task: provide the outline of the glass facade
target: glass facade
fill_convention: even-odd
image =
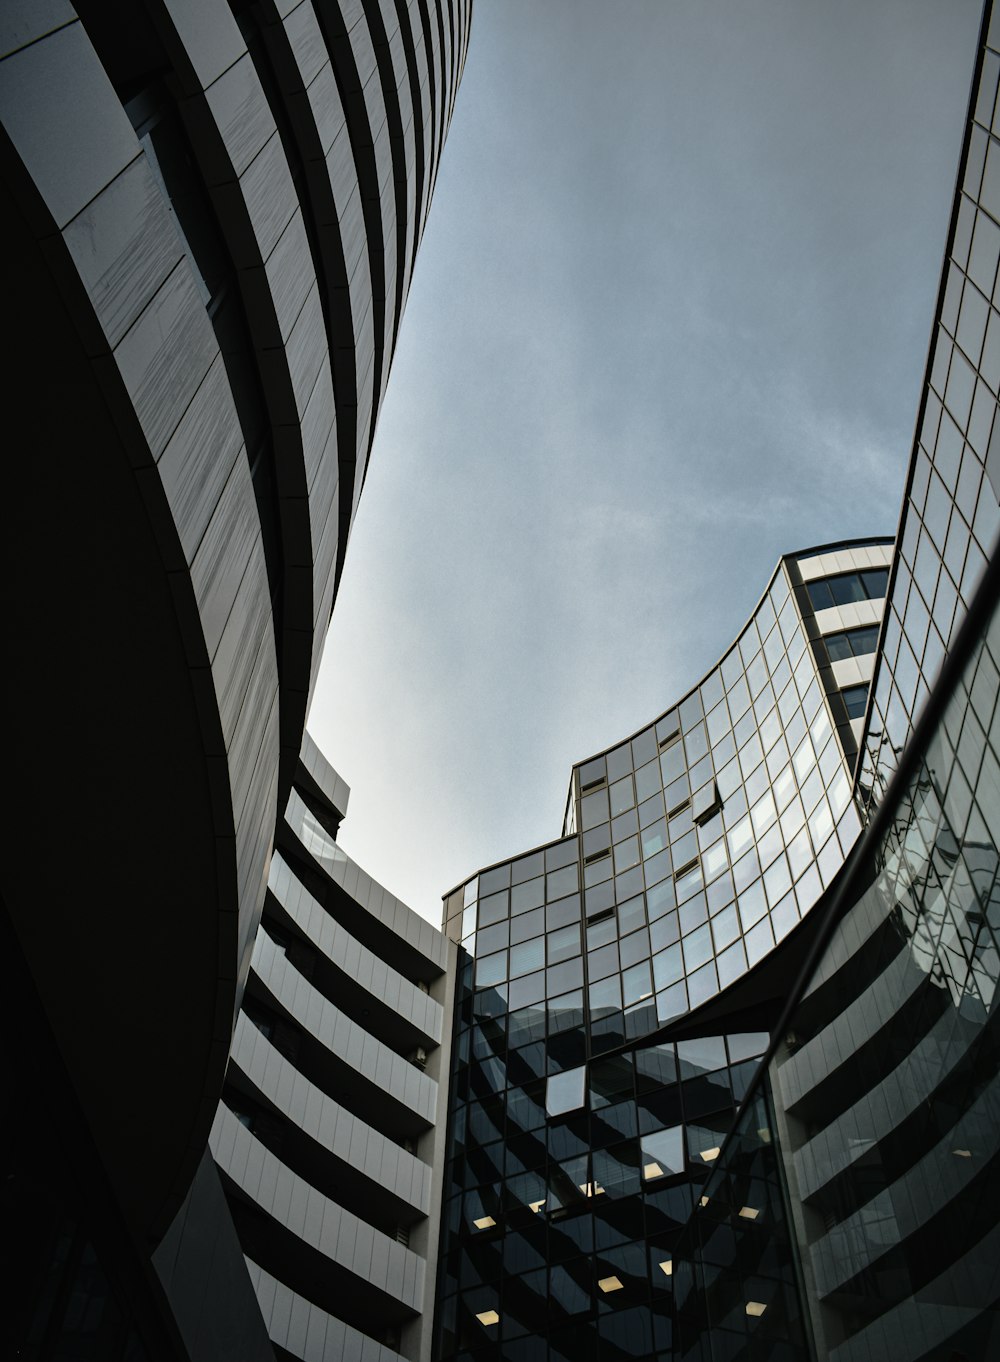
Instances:
[[[908,754],[905,785],[884,812],[884,828],[845,888],[845,906],[759,1083],[718,1160],[680,1243],[674,1272],[681,1357],[704,1361],[734,1357],[870,1359],[986,1359],[1000,1350],[1000,1033],[996,1010],[1000,973],[1000,614],[994,611],[937,719]],[[991,605],[996,601],[996,570],[987,586]]]
[[[470,964],[466,966],[456,1047],[438,1309],[438,1355],[443,1358],[642,1358],[669,1353],[673,1337],[673,1260],[676,1243],[769,1037],[757,1033],[637,1046],[571,1069],[559,1067],[566,1042],[578,1059],[584,1043],[580,1010],[524,1008],[519,1016],[492,1015],[490,995],[473,991]]]
[[[816,555],[802,554],[783,560],[746,628],[719,665],[683,700],[630,740],[573,768],[571,835],[559,843],[482,872],[445,901],[445,930],[475,956],[475,986],[497,990],[510,1013],[541,1002],[582,1011],[588,1044],[580,1059],[615,1048],[708,1001],[762,959],[798,924],[836,874],[861,831],[841,732],[844,702],[821,639],[844,622],[836,607],[818,614],[809,598],[827,577],[802,582],[802,566]],[[832,556],[864,565],[854,574],[835,573],[829,580],[867,579],[876,625],[887,573],[888,545],[848,545]]]
[[[988,20],[974,88],[927,375],[898,534],[898,545],[859,776],[861,801],[873,807],[882,796],[978,584],[1000,528],[1000,422],[995,421],[1000,383],[1000,109],[996,106],[1000,66],[1000,23],[994,14]]]
[[[824,638],[843,638],[845,626],[877,630],[891,546],[874,540],[785,558],[738,641],[702,683],[640,734],[574,768],[564,838],[481,872],[445,900],[446,929],[461,948],[456,1000],[437,1337],[440,1357],[646,1357],[671,1351],[674,1333],[673,1257],[678,1237],[702,1191],[769,1039],[764,1027],[733,1022],[707,1035],[675,1037],[669,1029],[740,980],[798,925],[836,876],[861,831],[848,772],[841,681]],[[840,595],[821,596],[830,581]]]
[[[741,1357],[944,1362],[992,1357],[999,1351],[997,1245],[1000,1240],[1000,1060],[995,1019],[1000,958],[997,874],[1000,867],[1000,623],[996,545],[1000,514],[1000,428],[996,420],[1000,376],[997,266],[1000,253],[996,103],[1000,62],[1000,25],[987,9],[932,344],[857,773],[857,800],[873,823],[855,863],[845,871],[814,926],[823,948],[797,987],[768,1055],[675,1249],[676,1355],[695,1362]],[[825,644],[839,667],[859,658],[848,633]],[[851,719],[862,713],[866,686],[841,689]]]

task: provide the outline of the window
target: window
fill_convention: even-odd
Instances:
[[[864,716],[868,692],[868,685],[859,685],[845,688],[840,692],[850,719],[860,718]]]
[[[846,574],[829,579],[828,584],[834,604],[840,606],[861,601],[868,597],[859,574]]]
[[[579,1108],[584,1105],[586,1068],[581,1067],[558,1074],[550,1075],[547,1081],[546,1102],[546,1111],[548,1116],[557,1116]]]
[[[875,569],[861,572],[846,573],[807,583],[807,589],[812,607],[816,611],[861,601],[881,599],[885,597],[888,581],[888,569]]]
[[[683,1127],[678,1126],[670,1129],[661,1130],[642,1136],[641,1141],[642,1167],[644,1181],[650,1181],[684,1172],[685,1168]]]
[[[886,596],[888,584],[888,569],[877,569],[863,572],[861,576],[869,599],[881,599]]]
[[[879,631],[877,626],[872,626],[824,636],[824,641],[831,661],[835,662],[852,657],[863,657],[876,652]]]

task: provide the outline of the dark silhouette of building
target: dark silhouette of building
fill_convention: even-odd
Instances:
[[[434,1050],[441,1039],[441,940],[357,872],[328,876],[299,839],[306,816],[335,829],[347,794],[305,737],[304,724],[411,275],[466,54],[470,0],[49,2],[12,0],[0,19],[7,454],[5,756],[7,854],[2,882],[9,1119],[5,1124],[6,1356],[68,1358],[329,1356],[420,1355],[427,1229],[433,1224]],[[315,935],[309,904],[337,925]]]

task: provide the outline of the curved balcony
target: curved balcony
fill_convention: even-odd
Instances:
[[[278,1271],[310,1300],[349,1323],[402,1322],[420,1313],[423,1303],[425,1263],[417,1254],[385,1235],[311,1186],[266,1148],[225,1105],[220,1105],[208,1142],[221,1173],[230,1185],[230,1203],[246,1255],[270,1272]]]
[[[333,0],[317,0],[315,8],[342,95],[348,130],[358,177],[371,272],[372,312],[375,335],[373,378],[375,410],[384,392],[396,326],[396,205],[386,108],[369,27],[362,5],[345,11]],[[359,449],[351,516],[356,507],[368,451]]]
[[[887,967],[822,1030],[787,1058],[781,1068],[781,1086],[785,1108],[794,1114],[801,1104],[808,1104],[809,1097],[821,1083],[830,1084],[839,1069],[851,1065],[862,1047],[875,1042],[885,1028],[893,1023],[898,1012],[918,995],[927,982],[927,974],[913,960],[907,951],[894,954]],[[861,1075],[848,1072],[844,1075],[843,1088],[846,1093],[865,1082]]]
[[[297,1293],[248,1257],[247,1268],[272,1343],[303,1362],[325,1362],[333,1356],[343,1362],[404,1362],[399,1354],[337,1318]]]
[[[49,1016],[126,1214],[141,1235],[161,1235],[188,1188],[219,1090],[232,1020],[261,909],[276,809],[278,668],[262,529],[234,396],[193,267],[150,165],[86,27],[76,19],[46,32],[45,16],[25,5],[20,49],[6,57],[0,103],[5,124],[4,177],[19,195],[5,214],[18,277],[12,275],[7,312],[20,340],[9,367],[8,438],[22,450],[8,488],[13,501],[40,511],[12,522],[6,545],[15,560],[36,565],[4,605],[19,655],[6,677],[8,713],[18,716],[7,755],[7,777],[18,790],[7,832],[20,851],[9,868],[4,894]],[[86,772],[86,800],[61,834],[61,855],[53,858],[36,810],[49,801],[54,771]],[[115,848],[102,859],[94,891],[101,910],[82,919],[76,911],[80,866],[93,864],[95,846],[107,846],[110,828]],[[176,1008],[176,941],[185,941],[188,1003],[180,1017]],[[65,657],[92,659],[74,687],[65,687]],[[51,612],[69,587],[88,609]],[[136,886],[141,884],[143,932],[136,936]]]
[[[871,1358],[891,1357],[894,1362],[919,1362],[939,1348],[948,1356],[952,1351],[948,1342],[963,1329],[976,1324],[983,1312],[978,1302],[995,1299],[995,1264],[1000,1253],[1000,1227],[996,1227],[927,1283],[920,1295],[901,1301],[829,1352],[830,1362],[869,1362]]]
[[[321,804],[337,824],[346,815],[350,792],[348,785],[328,761],[307,730],[303,734],[296,783]]]
[[[411,979],[431,980],[444,972],[448,947],[440,932],[363,871],[336,843],[305,803],[297,791],[293,789],[286,808],[285,825],[292,835],[291,850],[306,853],[308,859],[321,869],[325,881],[331,882],[336,891],[330,903],[332,914],[344,923],[358,940],[362,940],[380,957]]]
[[[372,1222],[394,1227],[429,1214],[431,1174],[429,1167],[311,1083],[247,1016],[241,1014],[233,1039],[229,1080],[238,1079],[239,1090],[249,1092],[305,1138],[292,1141],[284,1131],[281,1144],[298,1171],[314,1184],[340,1185],[345,1189],[337,1199]]]
[[[435,149],[430,67],[420,11],[419,0],[400,0],[397,6],[400,16],[400,29],[411,86],[415,128],[417,205],[415,210],[414,259],[423,232],[430,200],[435,164]]]
[[[417,169],[413,109],[398,14],[393,0],[376,0],[366,10],[386,110],[395,196],[395,225],[396,285],[394,339],[397,334],[408,291],[414,254],[416,183]]]
[[[319,973],[312,976],[328,996],[337,998],[343,1010],[359,1015],[367,1012],[369,1028],[396,1050],[441,1044],[443,1011],[441,1005],[360,943],[309,894],[280,855],[275,853],[270,867],[269,886],[274,902],[268,911],[272,913],[279,904],[285,924],[292,924],[320,956]]]
[[[272,590],[280,602],[278,642],[282,652],[281,745],[286,754],[284,784],[300,748],[314,660],[321,639],[313,631],[317,602],[332,591],[335,551],[322,560],[313,553],[313,527],[321,529],[328,520],[337,490],[337,467],[332,457],[334,405],[320,286],[303,212],[275,117],[247,42],[225,0],[209,0],[194,12],[170,0],[156,0],[157,21],[184,104],[184,117],[191,147],[232,260],[270,430],[270,442],[260,456],[272,465],[275,540],[268,547]]]
[[[1000,1094],[987,1089],[971,1104],[931,1148],[899,1177],[847,1215],[810,1247],[816,1288],[821,1298],[848,1287],[852,1280],[876,1268],[879,1260],[901,1242],[914,1237],[953,1203],[976,1194],[974,1186],[1000,1154]],[[886,1234],[885,1226],[892,1226],[891,1237]]]
[[[353,1110],[365,1115],[385,1131],[407,1138],[433,1125],[436,1113],[437,1083],[393,1051],[341,1011],[299,973],[261,927],[254,947],[252,993],[262,992],[263,997],[300,1028],[307,1046],[301,1065],[325,1091],[343,1091]]]
[[[304,444],[323,459],[306,459],[313,508],[310,516],[314,570],[314,630],[323,632],[329,617],[333,591],[342,565],[354,496],[356,467],[363,464],[370,446],[374,413],[372,375],[375,354],[371,274],[356,163],[334,67],[313,5],[301,4],[289,10],[272,2],[240,15],[262,78],[273,85],[272,95],[295,139],[294,159],[301,168],[298,187],[329,337],[329,355],[323,380],[315,388],[303,423],[318,435]],[[330,431],[329,442],[335,455],[320,443]],[[309,686],[314,683],[318,654]]]

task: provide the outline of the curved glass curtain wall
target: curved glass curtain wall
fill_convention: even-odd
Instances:
[[[850,722],[837,687],[859,675],[853,650],[848,672],[840,671],[843,629],[870,630],[880,611],[890,545],[878,544],[783,560],[739,640],[700,685],[646,731],[574,769],[572,833],[481,873],[446,899],[447,932],[460,943],[437,1331],[439,1357],[524,1359],[640,1358],[668,1353],[674,1340],[674,1250],[770,1039],[766,1033],[726,1027],[727,1034],[650,1045],[651,1034],[741,977],[796,925],[836,875],[860,831],[841,735]],[[826,582],[845,600],[825,600]]]
[[[550,1359],[630,1359],[669,1354],[674,1333],[672,1279],[675,1245],[768,1040],[765,1034],[739,1034],[648,1046],[595,1061],[577,1085],[577,1106],[554,1117],[547,1112],[543,1053],[544,1013],[540,1013],[534,1039],[524,1046],[525,1030],[478,1014],[466,987],[457,1045],[438,1307],[438,1356],[546,1362]]]
[[[482,872],[445,901],[446,931],[476,957],[475,986],[490,993],[492,1008],[514,1013],[543,1003],[553,1015],[581,1015],[589,1035],[579,1053],[602,1054],[706,1002],[748,971],[794,928],[833,879],[861,831],[838,725],[849,718],[825,677],[832,673],[809,594],[795,565],[809,555],[783,560],[744,631],[718,666],[678,705],[629,741],[574,768],[572,834],[558,842]],[[858,567],[809,582],[851,578],[853,594],[881,610],[889,549],[861,546],[849,549]],[[844,616],[833,608],[824,627],[837,630]]]
[[[991,615],[930,733],[917,733],[919,752],[874,844],[847,888],[845,908],[794,1009],[759,1085],[722,1150],[678,1250],[674,1274],[681,1354],[695,1362],[748,1355],[792,1360],[816,1355],[845,1362],[888,1356],[899,1361],[994,1357],[1000,1350],[1000,1023],[996,1006],[1000,985],[1000,617],[995,564],[986,587]]]

